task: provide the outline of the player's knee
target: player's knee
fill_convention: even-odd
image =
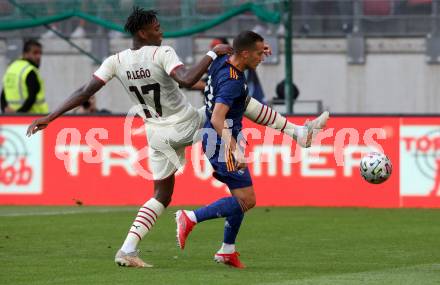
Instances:
[[[238,189],[233,192],[233,194],[238,200],[244,212],[245,212],[256,206],[256,196],[254,191],[252,187],[247,188],[239,189]]]
[[[255,207],[256,203],[256,199],[255,195],[248,195],[242,198],[243,205],[244,210],[247,211]]]
[[[256,202],[255,196],[253,197],[252,197],[246,200],[245,202],[247,209],[248,210],[252,209],[254,206],[255,208]]]

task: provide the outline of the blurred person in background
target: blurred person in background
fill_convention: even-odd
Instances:
[[[3,77],[3,89],[1,95],[1,108],[3,113],[20,113],[45,114],[49,112],[48,106],[45,100],[45,93],[44,82],[39,72],[39,67],[41,62],[42,50],[42,45],[36,40],[31,39],[24,42],[22,57],[12,62],[8,67]]]
[[[270,100],[269,105],[273,107],[274,106],[278,105],[279,106],[284,106],[287,104],[286,100],[285,91],[285,79],[281,80],[276,86],[275,90],[277,95]],[[291,87],[292,95],[292,106],[294,105],[296,101],[299,96],[300,92],[297,86],[292,82]]]
[[[276,85],[276,97],[274,98],[281,100],[285,100],[285,78]],[[298,97],[300,93],[300,92],[296,85],[292,82],[291,87],[292,92],[293,94],[292,101],[295,102]]]

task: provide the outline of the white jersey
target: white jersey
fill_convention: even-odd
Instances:
[[[95,77],[106,83],[115,76],[119,79],[135,104],[142,106],[143,110],[139,114],[143,116],[146,121],[155,125],[164,126],[179,123],[192,118],[197,111],[189,104],[185,96],[179,88],[177,83],[169,76],[176,67],[183,65],[173,48],[168,46],[145,46],[137,50],[128,49],[111,56],[106,59],[94,74]]]

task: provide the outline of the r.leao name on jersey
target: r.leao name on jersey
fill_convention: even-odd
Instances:
[[[187,102],[187,98],[179,88],[177,83],[170,75],[175,68],[183,64],[172,47],[166,46],[145,46],[137,50],[127,49],[106,58],[94,75],[105,83],[116,76],[121,82],[134,104],[143,106],[144,112],[140,112],[145,118],[150,124],[165,126],[172,126],[188,120],[192,120],[199,113]]]
[[[149,78],[151,75],[150,70],[146,68],[145,71],[142,67],[138,70],[132,71],[126,71],[127,77],[128,80],[132,80]]]

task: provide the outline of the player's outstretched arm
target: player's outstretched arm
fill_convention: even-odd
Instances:
[[[63,114],[79,106],[86,101],[104,86],[105,83],[93,77],[88,84],[83,86],[77,90],[59,106],[56,110],[44,117],[34,120],[28,128],[27,132],[27,136],[30,136],[35,133],[47,127],[50,122],[51,122]]]
[[[187,88],[191,88],[196,82],[200,80],[204,73],[205,73],[216,56],[227,54],[232,54],[232,46],[224,44],[219,44],[214,47],[213,51],[214,55],[209,52],[197,64],[189,68],[187,68],[183,65],[173,70],[170,75],[180,86]]]

